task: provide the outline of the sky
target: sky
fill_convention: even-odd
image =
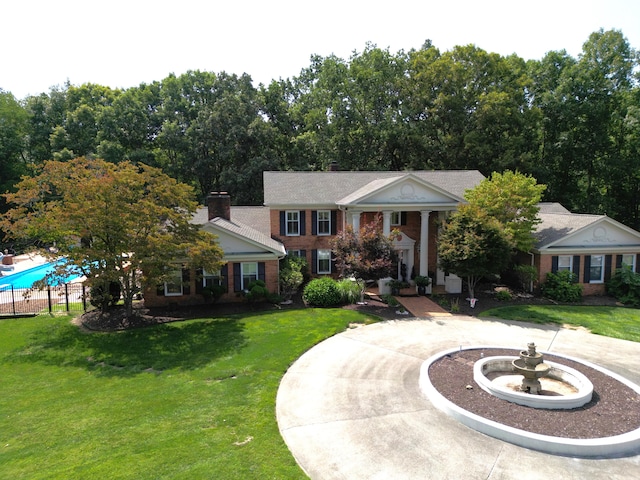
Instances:
[[[309,2],[302,0],[183,0],[170,2],[166,0],[7,0],[0,8],[0,89],[10,92],[18,99],[49,92],[52,87],[93,83],[116,88],[128,88],[164,79],[171,73],[179,75],[189,70],[250,74],[255,85],[296,76],[309,65],[311,55],[334,55],[347,59],[355,52],[362,52],[369,42],[394,53],[420,48],[428,38],[442,53],[458,45],[473,44],[487,51],[505,55],[516,54],[526,60],[543,58],[546,52],[564,50],[576,58],[590,34],[601,29],[622,31],[632,47],[640,51],[640,2],[636,0],[539,0],[532,2],[513,0],[365,0],[329,0]]]

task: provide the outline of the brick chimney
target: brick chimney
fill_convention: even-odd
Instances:
[[[230,208],[231,204],[230,199],[230,195],[226,192],[212,192],[207,196],[208,216],[208,220],[212,220],[213,218],[220,217],[229,221],[230,221]]]

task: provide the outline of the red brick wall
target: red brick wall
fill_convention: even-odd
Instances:
[[[604,295],[606,292],[606,288],[604,283],[583,283],[585,263],[585,257],[583,254],[580,258],[580,266],[579,271],[573,271],[577,276],[578,281],[583,287],[583,296],[596,295]],[[552,271],[552,259],[553,255],[536,255],[535,265],[538,270],[538,278],[539,280],[538,285],[542,284],[546,279],[547,274]]]
[[[157,295],[157,288],[147,288],[144,293],[145,303],[146,307],[151,307],[173,305],[195,305],[208,303],[201,294],[196,292],[196,283],[198,280],[194,271],[192,271],[190,277],[190,294],[179,296],[167,296]],[[279,293],[279,282],[278,278],[279,268],[279,262],[274,260],[272,261],[265,261],[265,283],[268,290],[273,293]],[[217,301],[221,303],[230,302],[238,302],[243,300],[243,297],[233,290],[234,280],[233,267],[233,263],[228,262],[228,292]]]

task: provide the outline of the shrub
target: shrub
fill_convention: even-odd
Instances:
[[[400,305],[400,304],[394,296],[390,294],[384,294],[382,295],[381,296],[381,300],[385,303],[389,305],[391,307],[396,307]]]
[[[363,287],[362,283],[349,279],[343,279],[337,282],[337,286],[341,296],[341,303],[352,304],[356,303],[361,301],[362,287]]]
[[[541,287],[542,294],[547,297],[562,302],[576,302],[581,300],[582,296],[582,286],[576,282],[576,276],[572,272],[566,271],[561,271],[556,273],[548,273],[545,281]]]
[[[290,300],[292,296],[296,293],[305,280],[305,275],[308,270],[308,265],[306,259],[299,257],[286,257],[281,263],[280,267],[279,278],[280,288],[285,300]]]
[[[537,270],[535,266],[529,265],[517,265],[512,269],[517,278],[519,283],[519,287],[524,291],[530,291],[530,287],[532,283],[536,280],[537,276]]]
[[[496,293],[496,300],[501,301],[509,301],[513,298],[512,297],[511,293],[507,290],[501,290]]]
[[[640,306],[640,275],[632,271],[630,267],[625,265],[620,270],[619,268],[607,283],[606,287],[609,294],[625,305],[630,305],[635,307]]]
[[[340,305],[342,297],[336,281],[329,277],[325,277],[312,280],[304,287],[303,296],[304,301],[311,305],[324,307]]]
[[[278,303],[280,298],[276,295],[269,292],[264,281],[260,280],[256,280],[248,284],[247,288],[243,293],[244,297],[247,301],[252,303],[264,301],[266,300],[273,303]]]
[[[113,306],[120,300],[121,294],[121,288],[119,282],[115,281],[104,280],[97,278],[92,281],[90,285],[91,288],[90,293],[90,303],[97,308],[104,311]]]
[[[214,302],[218,300],[223,294],[227,292],[227,289],[222,285],[211,285],[202,288],[202,292],[201,293],[204,298],[208,300],[213,300]]]

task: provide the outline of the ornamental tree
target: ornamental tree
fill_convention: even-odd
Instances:
[[[367,281],[377,280],[391,275],[396,258],[396,254],[392,243],[393,233],[390,237],[383,235],[379,218],[371,222],[363,225],[357,234],[350,225],[338,234],[332,241],[332,248],[335,255],[336,265],[342,276],[348,277],[353,276],[359,283],[361,287],[361,300],[363,296]]]
[[[483,210],[471,205],[462,205],[459,210],[452,214],[448,221],[443,224],[439,238],[438,249],[440,268],[464,278],[467,282],[470,298],[475,298],[475,287],[481,278],[498,274],[506,268],[510,259],[511,245],[501,224],[494,218],[486,214]]]
[[[156,285],[165,280],[170,265],[178,263],[186,267],[202,267],[209,271],[220,269],[223,252],[212,234],[203,231],[189,222],[198,205],[192,187],[174,180],[156,168],[124,162],[115,164],[99,160],[79,158],[69,162],[47,161],[36,176],[23,178],[16,186],[16,192],[3,195],[11,206],[0,225],[9,238],[35,240],[54,247],[42,252],[49,257],[62,257],[62,263],[56,275],[73,273],[85,275],[89,284],[102,287],[115,283],[119,284],[128,318],[132,315],[133,300],[139,286]]]
[[[513,249],[525,252],[529,251],[534,245],[533,231],[540,220],[537,215],[539,211],[538,205],[546,186],[538,183],[532,176],[506,170],[503,174],[494,171],[490,178],[484,180],[473,189],[465,192],[465,199],[472,205],[483,211],[487,215],[497,220],[502,226]]]

